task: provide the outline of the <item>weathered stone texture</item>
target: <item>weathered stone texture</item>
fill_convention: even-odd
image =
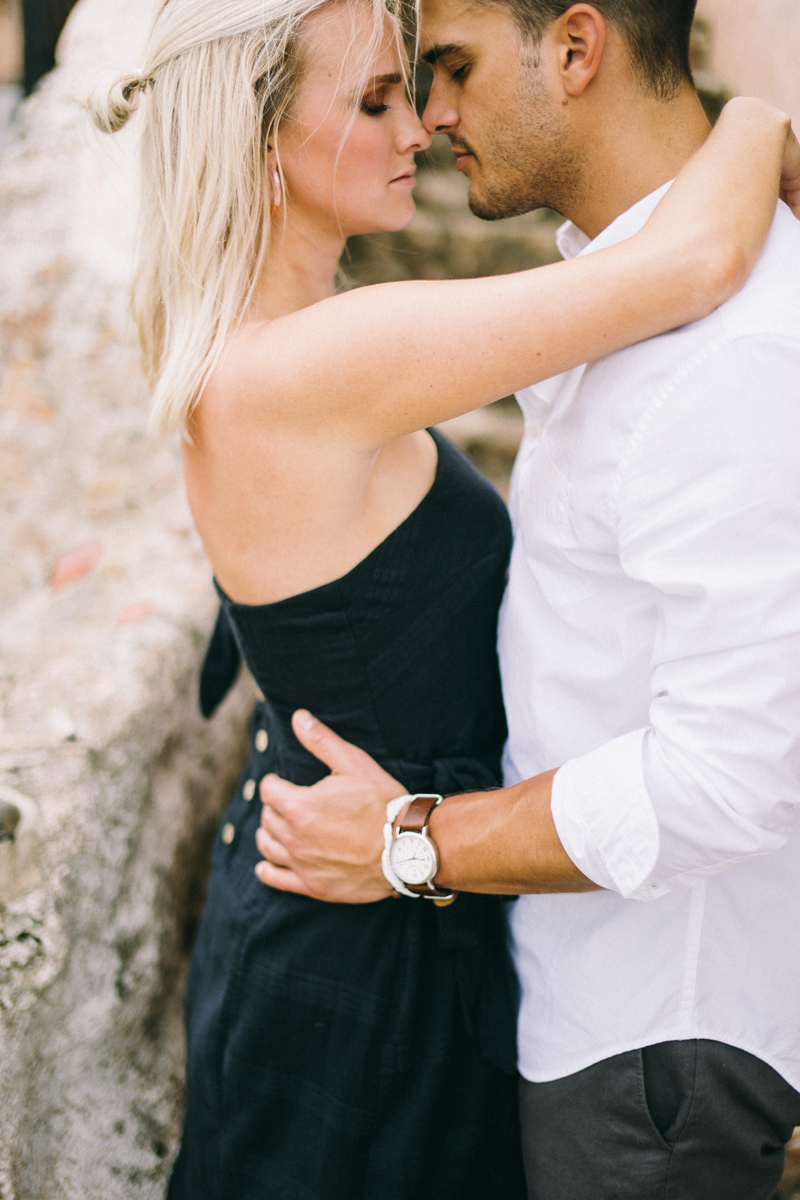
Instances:
[[[82,0],[65,35],[62,66],[23,108],[15,138],[0,159],[0,798],[22,812],[15,842],[0,842],[0,1200],[86,1200],[161,1196],[178,1135],[183,1053],[179,999],[187,950],[201,901],[211,833],[241,759],[250,691],[244,682],[209,726],[200,721],[195,698],[198,665],[213,614],[210,574],[184,502],[177,443],[146,434],[147,399],[127,310],[136,208],[135,129],[108,140],[93,132],[71,95],[88,62],[132,64],[153,6],[140,0]]]

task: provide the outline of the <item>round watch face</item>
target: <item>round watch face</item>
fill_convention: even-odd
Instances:
[[[438,866],[436,851],[431,841],[421,833],[407,832],[397,836],[391,844],[389,857],[392,866],[397,875],[403,883],[417,885],[426,883],[435,876]]]

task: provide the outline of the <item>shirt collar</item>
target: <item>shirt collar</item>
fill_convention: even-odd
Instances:
[[[617,218],[593,240],[570,221],[565,222],[557,231],[556,238],[558,248],[563,258],[568,259],[581,256],[616,245],[640,232],[662,198],[672,185],[670,181],[635,204]],[[566,375],[557,375],[523,390],[518,395],[524,404],[524,398],[549,410],[564,384]],[[583,372],[584,367],[578,367],[576,371]]]
[[[565,222],[556,232],[556,240],[559,251],[564,259],[569,259],[616,245],[640,232],[660,201],[672,185],[670,181],[638,202],[618,217],[593,240],[589,239],[587,235],[570,221]]]

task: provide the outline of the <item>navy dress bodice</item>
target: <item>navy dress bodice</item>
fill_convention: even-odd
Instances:
[[[221,611],[201,677],[201,706],[210,714],[233,682],[241,655],[266,698],[255,706],[250,757],[214,848],[209,894],[192,961],[187,999],[187,1127],[168,1196],[176,1200],[404,1200],[423,1189],[443,1200],[524,1200],[516,1103],[516,985],[506,945],[505,900],[463,893],[449,908],[404,898],[363,905],[334,905],[268,889],[257,880],[258,781],[269,771],[304,785],[322,778],[328,769],[301,746],[290,729],[292,712],[306,707],[343,737],[366,750],[410,792],[457,793],[500,785],[500,756],[506,732],[495,643],[498,610],[505,583],[511,538],[506,506],[458,450],[434,431],[439,456],[434,485],[415,511],[366,558],[340,580],[276,603],[258,606],[235,604],[219,588]]]

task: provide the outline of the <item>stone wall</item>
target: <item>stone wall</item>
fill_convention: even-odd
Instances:
[[[242,757],[249,692],[244,681],[210,726],[200,721],[195,699],[198,666],[214,609],[209,573],[183,498],[178,443],[146,434],[147,401],[127,309],[136,208],[135,129],[111,140],[94,133],[70,96],[87,63],[136,62],[151,0],[82,0],[63,41],[63,65],[23,107],[14,140],[0,159],[0,813],[22,813],[15,840],[0,842],[0,1200],[101,1200],[162,1196],[180,1122],[183,1048],[179,1001],[187,951],[201,902],[211,834]]]

